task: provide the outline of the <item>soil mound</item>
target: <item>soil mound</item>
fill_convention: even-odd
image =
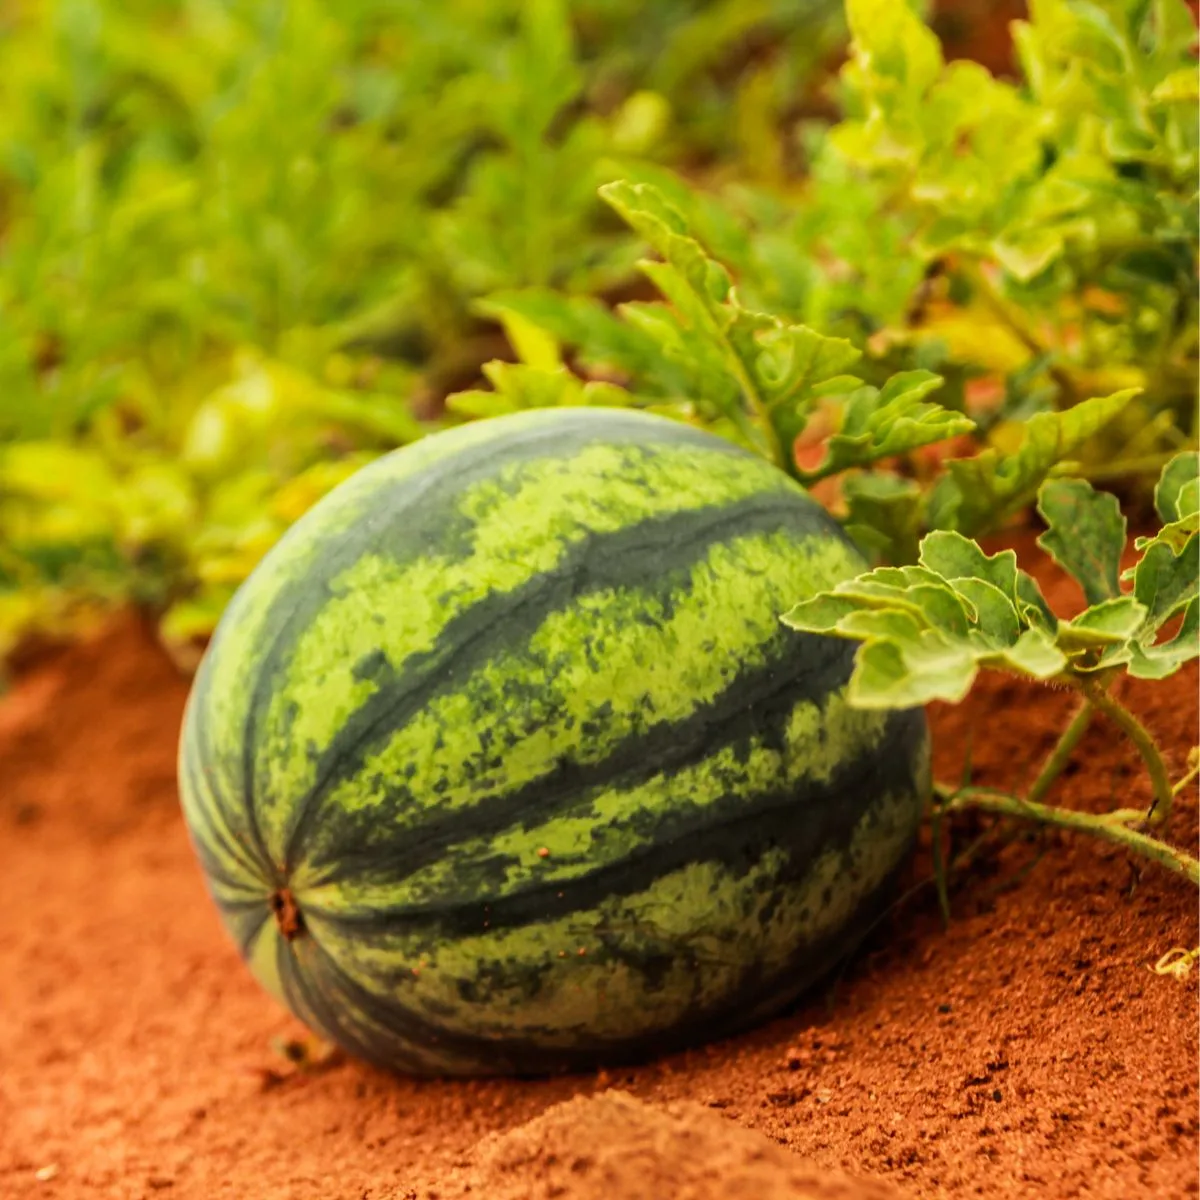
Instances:
[[[447,1182],[418,1190],[418,1200],[449,1200],[482,1196],[492,1200],[875,1200],[900,1200],[902,1193],[883,1183],[856,1179],[809,1165],[762,1134],[743,1128],[696,1103],[682,1102],[661,1106],[648,1104],[615,1088],[590,1097],[579,1096],[551,1108],[533,1120],[510,1131],[484,1137],[470,1157],[470,1166],[459,1168]]]

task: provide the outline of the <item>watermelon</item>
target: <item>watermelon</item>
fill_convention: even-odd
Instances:
[[[577,409],[527,412],[446,431],[376,461],[336,488],[289,531],[234,597],[204,657],[189,697],[179,755],[183,811],[211,893],[241,953],[262,985],[314,1031],[373,1063],[418,1074],[542,1073],[629,1060],[722,1035],[775,1013],[831,968],[874,918],[918,825],[929,784],[929,738],[922,713],[861,711],[846,702],[853,646],[787,629],[778,614],[863,568],[859,555],[831,518],[780,470],[718,437],[633,410]]]

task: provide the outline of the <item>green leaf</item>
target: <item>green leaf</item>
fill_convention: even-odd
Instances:
[[[1096,491],[1086,480],[1060,479],[1045,482],[1038,493],[1038,508],[1049,529],[1038,538],[1038,544],[1079,583],[1090,606],[1120,595],[1120,563],[1126,542],[1126,522],[1115,495]]]
[[[848,690],[848,698],[854,706],[869,709],[913,708],[936,700],[959,703],[969,691],[978,671],[976,660],[965,648],[929,630],[913,631],[910,637],[866,642],[859,652]]]
[[[1200,452],[1188,451],[1176,455],[1164,467],[1154,493],[1155,507],[1164,524],[1174,523],[1200,510]]]
[[[1135,599],[1146,608],[1149,631],[1153,633],[1184,606],[1192,602],[1200,592],[1200,537],[1194,532],[1177,553],[1166,541],[1153,540],[1148,546],[1133,571]]]
[[[1179,629],[1173,637],[1162,643],[1152,643],[1134,644],[1127,672],[1136,678],[1151,679],[1163,679],[1174,673],[1187,662],[1200,656],[1200,600],[1193,597],[1187,605]]]
[[[895,374],[882,389],[862,387],[851,392],[845,403],[840,430],[828,440],[823,459],[814,469],[798,472],[801,482],[812,482],[853,467],[865,466],[881,458],[896,455],[970,431],[975,423],[963,415],[924,401],[924,397],[942,385],[943,379],[929,371],[917,370]]]
[[[954,532],[930,534],[921,544],[921,566],[897,568],[878,568],[796,605],[781,620],[792,628],[862,641],[848,693],[853,703],[863,707],[898,707],[940,699],[954,702],[964,697],[980,667],[1009,671],[1039,679],[1053,678],[1067,668],[1067,657],[1042,626],[1040,610],[1022,600],[1021,573],[1011,552],[988,557],[978,546]],[[1030,625],[1030,610],[1038,620]]]
[[[564,367],[545,369],[521,363],[516,364],[495,360],[484,365],[483,372],[494,387],[493,391],[474,389],[450,395],[446,400],[446,409],[459,415],[474,418],[491,417],[528,409],[568,406],[599,405],[622,407],[635,403],[635,398],[625,390],[606,383],[585,383]]]
[[[1151,94],[1151,98],[1156,104],[1196,104],[1200,99],[1200,77],[1194,68],[1183,68],[1170,74],[1157,84]]]
[[[707,256],[698,242],[688,234],[685,222],[653,185],[616,181],[600,188],[601,197],[664,258],[665,262],[641,262],[640,267],[674,306],[675,314],[660,306],[626,305],[622,313],[660,343],[669,357],[693,359],[710,378],[708,394],[766,457],[783,466],[752,364],[745,360],[744,337],[735,344],[730,332],[740,316],[757,328],[779,323],[768,317],[756,322],[731,297],[731,281],[725,269]]]
[[[501,313],[500,318],[506,335],[521,362],[532,367],[545,370],[555,370],[562,365],[558,340],[535,322],[529,320],[519,313],[510,310]]]
[[[974,637],[980,644],[993,648],[1009,648],[1015,646],[1021,632],[1019,615],[1011,597],[999,588],[986,580],[974,578],[962,578],[951,581],[956,593],[969,603],[973,611]]]
[[[1005,651],[1000,659],[980,659],[984,665],[1006,667],[1040,680],[1050,679],[1059,674],[1066,665],[1066,659],[1045,631],[1040,628],[1028,628],[1021,634],[1016,643]]]
[[[943,64],[941,47],[936,36],[922,23],[905,0],[846,0],[846,12],[853,39],[853,51],[868,70],[918,100],[939,75]]]
[[[765,400],[772,409],[790,403],[806,410],[814,398],[845,387],[848,382],[857,385],[858,381],[842,374],[863,356],[847,339],[824,336],[805,326],[783,324],[759,314],[747,314],[747,318],[735,332],[741,346],[747,358],[753,361],[755,375],[762,387]]]
[[[1064,253],[1065,243],[1062,234],[1050,229],[1043,228],[1027,231],[994,240],[991,247],[996,259],[1005,270],[1023,283],[1035,278]]]
[[[539,329],[559,347],[571,346],[582,369],[606,374],[619,373],[635,381],[640,392],[660,396],[692,394],[688,365],[672,362],[664,353],[663,345],[636,324],[621,318],[598,300],[583,296],[566,297],[544,289],[528,289],[523,291],[498,293],[474,304],[476,312],[505,324],[515,318]]]
[[[1020,444],[1011,452],[1004,455],[994,446],[971,458],[947,460],[947,474],[935,487],[930,497],[928,520],[933,527],[974,534],[995,526],[1033,499],[1039,486],[1051,471],[1123,410],[1139,389],[1127,389],[1108,396],[1090,399],[1062,412],[1037,413],[1022,427]]]
[[[1015,552],[1011,550],[1000,551],[993,555],[988,555],[973,541],[954,531],[934,531],[921,540],[919,563],[930,571],[949,580],[975,578],[989,582],[1016,605],[1018,566]]]
[[[601,187],[601,195],[666,261],[642,261],[640,267],[672,305],[628,304],[620,309],[625,319],[661,347],[665,356],[678,364],[690,364],[701,394],[738,427],[746,441],[784,469],[795,470],[791,447],[816,403],[860,382],[845,374],[863,355],[848,339],[823,335],[810,328],[743,307],[733,290],[728,272],[708,256],[689,231],[685,220],[652,184],[618,181]],[[970,427],[966,419],[920,401],[937,383],[929,372],[918,372],[899,378],[877,405],[862,397],[847,417],[849,425],[823,475],[950,435],[945,430]]]
[[[912,562],[917,559],[922,510],[922,492],[915,482],[890,472],[877,471],[849,474],[842,484],[843,499],[847,508],[844,528],[871,560],[879,558],[892,563]]]
[[[1175,455],[1164,468],[1155,490],[1155,505],[1164,525],[1155,536],[1136,541],[1143,555],[1131,572],[1135,598],[1147,609],[1146,625],[1130,671],[1149,678],[1162,676],[1145,674],[1152,670],[1161,670],[1168,674],[1187,658],[1179,658],[1181,648],[1176,637],[1171,651],[1154,649],[1154,640],[1162,626],[1182,609],[1185,613],[1184,628],[1194,617],[1194,608],[1200,591],[1200,456],[1195,451]]]
[[[655,250],[677,271],[695,292],[703,310],[723,326],[728,324],[728,317],[717,308],[728,298],[731,282],[727,272],[706,254],[698,241],[690,235],[684,218],[670,206],[660,191],[651,184],[633,184],[620,180],[602,186],[599,190],[601,197]]]
[[[1145,619],[1147,609],[1132,596],[1120,596],[1092,606],[1070,621],[1060,622],[1056,639],[1059,647],[1069,654],[1126,643],[1139,632]]]
[[[920,560],[923,566],[953,582],[965,579],[979,579],[990,583],[1010,600],[1023,626],[1035,626],[1052,634],[1057,625],[1057,620],[1045,600],[1035,580],[1018,567],[1015,552],[1010,549],[988,555],[973,541],[953,531],[933,531],[921,541]]]
[[[1125,577],[1133,577],[1135,594],[1146,604],[1151,614],[1150,621],[1155,628],[1195,594],[1196,585],[1198,536],[1200,532],[1200,480],[1197,476],[1200,460],[1195,452],[1186,452],[1174,457],[1164,468],[1155,491],[1155,505],[1164,524],[1154,537],[1138,538],[1135,544],[1144,557]]]

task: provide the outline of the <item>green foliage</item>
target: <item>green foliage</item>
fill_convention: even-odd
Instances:
[[[881,388],[860,385],[846,395],[840,428],[827,439],[823,458],[815,468],[798,472],[802,482],[811,483],[838,472],[866,465],[971,431],[975,425],[970,419],[925,401],[924,397],[942,385],[942,378],[927,371],[917,370],[896,374]]]
[[[273,0],[47,0],[0,21],[0,448],[0,650],[41,613],[133,598],[170,605],[167,630],[204,633],[236,584],[300,510],[368,457],[423,434],[448,383],[473,377],[491,344],[469,307],[484,291],[538,285],[600,293],[629,279],[636,247],[598,198],[596,188],[638,161],[721,153],[730,162],[747,157],[840,25],[833,0],[672,0],[648,12],[627,0],[455,0],[433,5],[364,0],[338,5]],[[760,67],[738,60],[740,41],[765,37],[804,52]],[[731,105],[740,113],[738,129],[714,119]],[[37,473],[71,480],[52,489]]]
[[[1126,547],[1126,522],[1115,499],[1079,479],[1050,479],[1041,486],[1037,506],[1048,527],[1038,542],[1081,588],[1088,607],[1069,620],[1052,613],[1033,578],[1020,569],[1012,549],[988,555],[974,542],[951,530],[931,533],[921,541],[918,566],[878,569],[801,602],[782,618],[793,629],[859,641],[848,693],[853,704],[870,710],[963,700],[982,668],[1076,689],[1083,701],[1024,794],[964,782],[956,787],[936,787],[932,816],[936,882],[944,915],[949,913],[943,828],[946,816],[969,809],[1081,832],[1115,843],[1200,885],[1200,860],[1148,831],[1168,822],[1175,796],[1195,778],[1195,765],[1172,786],[1162,754],[1149,732],[1108,690],[1120,674],[1151,680],[1166,678],[1200,655],[1200,512],[1197,502],[1200,457],[1191,452],[1175,457],[1163,470],[1156,493],[1163,527],[1154,537],[1138,539],[1139,561],[1122,575],[1120,566]],[[1103,714],[1129,739],[1143,760],[1154,798],[1148,809],[1124,808],[1096,815],[1043,804],[1097,712]]]
[[[692,195],[676,180],[668,197],[699,238],[735,275],[745,304],[853,341],[871,352],[862,372],[876,384],[897,369],[931,369],[947,380],[940,402],[965,411],[1003,454],[1029,416],[1136,386],[1142,393],[1110,424],[1079,448],[1085,471],[1152,479],[1165,460],[1195,440],[1198,307],[1197,134],[1193,21],[1182,0],[1036,3],[1016,31],[1024,84],[995,79],[976,63],[946,60],[935,37],[905,3],[852,0],[847,7],[854,40],[838,93],[846,117],[831,129],[806,124],[796,131],[809,160],[807,181],[782,193],[738,182],[716,197]]]
[[[1087,458],[1109,472],[1182,447],[1195,434],[1197,294],[1195,24],[1182,0],[1104,0],[1094,3],[1042,0],[1014,30],[1026,85],[1021,89],[993,79],[973,63],[944,63],[926,32],[902,5],[884,5],[891,17],[881,20],[874,0],[853,0],[849,7],[856,52],[844,72],[854,116],[833,132],[830,143],[880,189],[882,205],[901,208],[914,221],[916,254],[942,273],[934,300],[909,336],[921,342],[943,339],[952,358],[975,359],[979,346],[1001,332],[1011,344],[1008,397],[1000,417],[1050,402],[1065,408],[1087,395],[1138,385],[1144,393],[1104,437],[1093,439]],[[961,327],[958,312],[972,315],[974,329]]]
[[[861,474],[862,470],[974,430],[973,420],[925,398],[944,382],[926,369],[898,372],[878,387],[848,373],[864,356],[852,343],[744,306],[725,267],[707,254],[684,217],[651,183],[605,185],[601,194],[662,258],[638,264],[668,302],[637,302],[621,305],[615,314],[592,301],[536,291],[496,295],[479,307],[502,322],[529,369],[552,365],[554,373],[540,391],[525,389],[519,399],[499,384],[495,395],[473,391],[448,399],[452,411],[481,416],[526,406],[571,403],[634,403],[706,425],[762,453],[807,485],[847,471],[844,517],[869,553],[895,561],[911,560],[918,533],[924,528],[952,529],[972,535],[987,531],[1030,503],[1050,472],[1064,469],[1075,450],[1124,410],[1136,389],[1090,399],[1063,412],[1037,413],[1024,425],[1010,454],[991,447],[976,455],[945,460],[945,473],[927,490],[894,473]],[[817,462],[801,465],[796,444],[817,416],[828,429]],[[568,347],[585,373],[626,382],[624,391],[607,382],[582,385],[560,365]],[[492,363],[488,377],[501,378],[513,368]]]
[[[1194,503],[1197,455],[1180,455],[1164,471],[1160,491],[1163,520],[1179,515],[1153,538],[1139,540],[1140,560],[1125,576],[1132,581],[1132,592],[1121,591],[1119,570],[1126,539],[1125,522],[1113,497],[1097,492],[1084,480],[1050,480],[1041,487],[1037,505],[1048,526],[1038,543],[1078,582],[1089,606],[1069,621],[1053,615],[1032,578],[1018,568],[1013,550],[987,555],[972,541],[953,531],[935,531],[922,540],[918,566],[878,569],[795,606],[783,619],[793,628],[861,641],[849,693],[856,704],[874,709],[963,699],[981,667],[1004,670],[1040,680],[1064,682],[1121,669],[1138,678],[1163,678],[1200,654],[1198,580],[1200,569],[1200,512]],[[1164,637],[1164,627],[1177,618],[1178,628]]]
[[[1136,393],[1132,388],[1106,397],[1096,397],[1080,403],[1064,412],[1034,414],[1019,430],[1019,439],[1008,454],[992,446],[973,457],[946,462],[948,474],[937,483],[930,498],[929,523],[936,528],[950,528],[973,534],[983,531],[1008,515],[1028,505],[1042,480],[1060,463],[1078,449],[1086,439],[1112,421]]]
[[[855,395],[863,381],[845,373],[862,355],[850,342],[742,306],[726,269],[704,251],[682,216],[653,185],[619,182],[601,188],[601,194],[662,258],[638,264],[669,303],[639,301],[621,305],[616,316],[595,305],[542,292],[491,297],[483,310],[502,319],[518,347],[531,327],[546,339],[550,354],[558,357],[564,344],[573,348],[586,371],[627,379],[631,401],[706,424],[757,450],[784,469],[796,470],[790,448],[818,403],[829,397]],[[874,413],[869,396],[858,394],[855,425],[837,451],[840,469],[877,458],[886,437],[898,445],[920,445],[946,436],[936,405],[912,406],[939,381],[925,374],[918,380],[899,381],[888,400],[912,410],[905,423]]]
[[[973,257],[995,261],[1018,282],[1026,283],[1059,264],[1074,272],[1079,251],[1163,254],[1164,263],[1177,259],[1167,247],[1191,237],[1186,201],[1194,182],[1197,160],[1196,131],[1173,86],[1187,69],[1195,26],[1182,0],[1150,4],[1112,0],[1100,3],[1039,0],[1015,30],[1027,91],[998,81],[973,62],[945,63],[938,42],[905,5],[878,0],[849,0],[847,7],[855,48],[844,77],[854,96],[856,113],[833,135],[836,146],[850,159],[880,172],[920,214],[920,242],[931,256],[959,248]],[[1046,162],[1046,146],[1054,147],[1053,161]]]
[[[808,484],[968,432],[974,422],[925,398],[942,384],[940,377],[924,369],[898,373],[878,388],[847,372],[864,357],[847,339],[826,336],[772,314],[748,309],[741,302],[726,268],[707,254],[682,215],[655,185],[620,181],[601,188],[601,194],[663,260],[643,260],[637,265],[670,303],[634,302],[620,306],[617,315],[585,300],[535,292],[496,295],[479,307],[503,323],[511,340],[531,367],[540,362],[560,364],[564,348],[573,349],[583,370],[627,381],[625,393],[606,384],[602,391],[581,390],[558,373],[563,390],[543,393],[544,404],[570,403],[568,392],[583,402],[633,403],[709,426],[758,451]],[[818,463],[800,466],[795,445],[816,413],[837,422]],[[498,395],[490,404],[476,391],[448,399],[450,410],[471,413],[506,411],[511,399]]]
[[[547,367],[492,361],[482,368],[493,390],[471,390],[457,393],[446,399],[450,411],[469,418],[493,417],[528,409],[594,405],[605,406],[622,406],[629,402],[629,394],[614,385],[601,382],[583,382],[563,366]]]

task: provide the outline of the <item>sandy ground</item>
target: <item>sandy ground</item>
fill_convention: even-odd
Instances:
[[[676,1179],[680,1198],[884,1196],[841,1180],[805,1192],[824,1170],[847,1171],[912,1196],[1174,1197],[1197,1194],[1197,988],[1148,969],[1165,949],[1198,944],[1196,893],[1182,881],[1079,836],[1027,832],[989,855],[954,889],[954,922],[944,931],[929,886],[899,904],[841,980],[798,1010],[745,1037],[620,1073],[542,1081],[433,1082],[394,1078],[350,1061],[298,1068],[278,1048],[304,1032],[255,985],[217,923],[180,822],[174,778],[175,740],[187,687],[139,621],[124,618],[101,639],[41,658],[0,702],[0,1196],[401,1200],[460,1197],[638,1200]],[[969,740],[978,782],[1013,783],[1050,744],[1072,697],[999,679],[934,717],[939,774],[957,777]],[[1149,795],[1132,752],[1102,725],[1086,738],[1058,799],[1080,809],[1143,804]],[[1160,687],[1129,687],[1124,696],[1163,741],[1178,772],[1198,731],[1195,669]],[[1183,845],[1197,845],[1196,797],[1184,797],[1170,832]],[[927,855],[917,855],[912,880],[928,877]],[[1070,589],[1049,572],[1050,591]]]

